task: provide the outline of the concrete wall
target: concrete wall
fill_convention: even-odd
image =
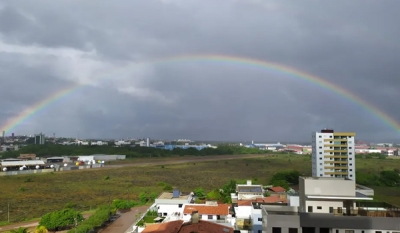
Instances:
[[[352,180],[337,179],[323,178],[318,179],[308,178],[304,178],[304,185],[303,189],[306,195],[311,195],[334,196],[355,196],[355,182]]]
[[[252,209],[252,228],[253,232],[254,232],[258,233],[260,229],[261,231],[262,229],[262,210],[260,209]]]
[[[358,216],[354,217],[350,216],[335,216],[331,214],[304,213],[300,213],[300,221],[302,227],[339,228],[337,229],[358,229],[362,230],[367,229],[378,229],[386,231],[400,231],[400,223],[399,218],[383,217],[370,217]]]
[[[329,208],[332,207],[335,209],[342,208],[343,206],[343,201],[341,200],[336,201],[332,200],[327,200],[317,201],[313,200],[313,201],[308,200],[305,202],[306,206],[305,207],[308,213],[308,207],[311,206],[312,206],[312,212],[315,213],[329,213]],[[321,209],[318,209],[318,207],[321,207]]]
[[[298,215],[267,215],[265,219],[264,217],[265,222],[263,229],[263,231],[268,232],[272,232],[272,228],[275,227],[280,227],[281,229],[281,233],[287,233],[289,232],[289,228],[294,228],[298,229],[298,233],[302,233],[302,231],[300,223],[300,219]]]

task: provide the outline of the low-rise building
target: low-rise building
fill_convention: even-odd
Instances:
[[[264,195],[264,190],[262,185],[260,185],[252,184],[252,180],[248,180],[246,184],[240,184],[236,185],[236,196],[237,200],[250,200],[258,198],[262,198]]]
[[[357,191],[355,182],[346,178],[299,177],[299,185],[300,207],[261,205],[263,219],[262,231],[276,233],[362,233],[371,232],[380,233],[400,230],[400,209],[386,203],[366,202],[374,199]]]
[[[183,220],[185,221],[189,221],[193,212],[197,212],[199,214],[200,220],[204,220],[209,221],[221,223],[230,223],[232,219],[232,215],[230,212],[231,205],[229,204],[219,204],[216,202],[208,202],[205,204],[190,204],[185,205],[183,212]]]
[[[187,204],[194,203],[194,194],[192,193],[183,193],[176,189],[171,192],[164,192],[160,194],[160,196],[155,199],[155,204],[157,208],[158,215],[162,217],[172,216],[176,216],[176,219],[180,219],[183,214],[184,205]]]

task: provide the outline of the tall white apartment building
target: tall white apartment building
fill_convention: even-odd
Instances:
[[[355,132],[336,132],[332,129],[324,129],[319,132],[314,132],[312,135],[312,177],[330,177],[347,178],[355,181]]]

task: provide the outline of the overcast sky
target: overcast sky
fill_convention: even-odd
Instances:
[[[399,0],[355,0],[327,1],[305,0],[125,0],[104,1],[46,0],[24,1],[0,1],[0,126],[27,108],[66,88],[81,84],[85,86],[54,102],[12,130],[15,134],[32,134],[42,132],[49,135],[89,138],[112,138],[145,137],[168,139],[184,138],[206,140],[305,141],[311,141],[311,132],[327,127],[340,131],[356,131],[358,139],[380,142],[390,140],[400,141],[400,133],[366,109],[342,96],[302,79],[269,70],[236,63],[187,60],[176,62],[150,62],[174,56],[196,54],[216,54],[257,59],[282,64],[320,77],[342,87],[383,111],[395,120],[400,122],[400,27]]]

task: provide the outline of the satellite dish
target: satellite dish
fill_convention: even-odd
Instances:
[[[6,172],[7,170],[6,166],[4,169],[3,167],[3,171]]]
[[[40,166],[38,165],[37,164],[36,169],[40,169]]]
[[[67,163],[66,164],[65,162],[64,167],[67,167]]]

